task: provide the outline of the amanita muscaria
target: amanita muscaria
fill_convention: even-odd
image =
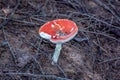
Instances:
[[[73,21],[66,19],[56,19],[58,20],[54,20],[46,23],[40,27],[39,31],[39,35],[43,38],[50,40],[51,42],[56,44],[55,52],[54,53],[52,59],[53,60],[52,63],[57,63],[59,55],[60,55],[60,52],[62,47],[62,43],[68,42],[69,41],[74,38],[78,31],[78,27],[77,26]]]

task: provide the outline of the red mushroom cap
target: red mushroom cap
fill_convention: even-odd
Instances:
[[[70,20],[66,19],[56,19],[58,20],[54,20],[46,23],[42,26],[40,27],[39,32],[40,36],[44,38],[49,39],[51,42],[56,43],[63,43],[67,42],[73,38],[77,33],[78,32],[78,28],[74,22]],[[47,38],[46,36],[47,34]]]

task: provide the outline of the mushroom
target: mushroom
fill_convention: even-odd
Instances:
[[[42,26],[41,26],[39,30],[39,34],[41,37],[51,41],[51,42],[56,44],[55,52],[54,53],[52,59],[52,64],[57,63],[60,53],[60,52],[62,48],[62,44],[69,41],[74,38],[78,31],[78,28],[74,22],[70,20],[66,19],[56,19],[58,20],[54,20],[46,23]]]

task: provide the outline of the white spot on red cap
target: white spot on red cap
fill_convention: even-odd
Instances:
[[[75,29],[73,28],[69,31],[71,32]]]
[[[51,27],[54,28],[56,26],[52,24]]]
[[[50,37],[52,36],[44,32],[41,32],[39,33],[42,38],[48,39],[52,38]]]

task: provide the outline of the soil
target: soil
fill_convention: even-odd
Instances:
[[[118,7],[120,2],[119,0],[112,0],[108,1],[104,0],[51,0],[9,0],[0,0],[0,80],[120,80],[120,14],[119,16],[120,11],[120,7]],[[44,39],[39,36],[38,31],[41,26],[47,22],[56,19],[60,18],[73,20],[77,25],[79,29],[78,34],[72,40],[68,42],[63,44],[60,56],[57,64],[52,65],[52,57],[55,49],[55,45],[48,40]]]

